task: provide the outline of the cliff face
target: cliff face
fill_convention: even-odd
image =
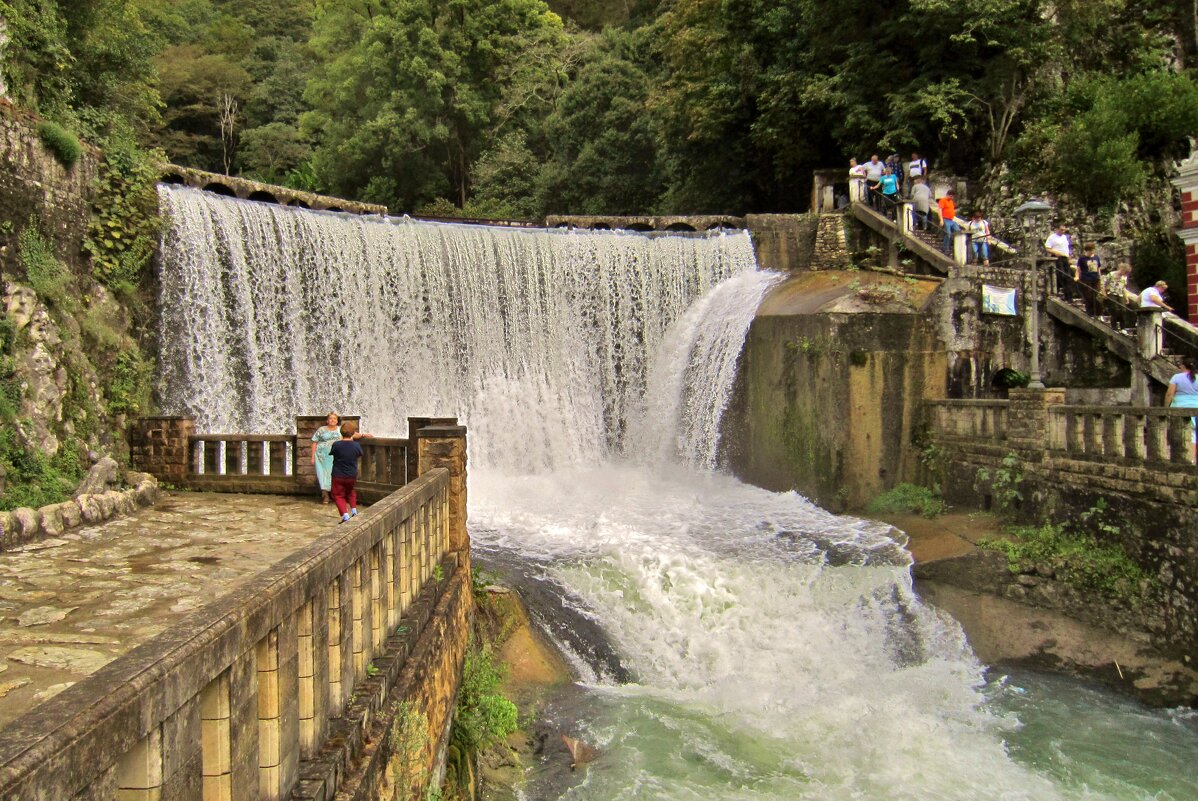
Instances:
[[[125,461],[124,424],[126,413],[145,412],[149,365],[131,334],[132,308],[141,302],[133,286],[123,290],[121,298],[93,278],[84,246],[92,216],[93,190],[100,167],[100,153],[88,148],[74,165],[65,168],[43,144],[37,131],[38,119],[4,103],[0,107],[0,231],[0,298],[4,313],[0,335],[0,508],[40,505],[62,499],[93,460],[106,453]]]

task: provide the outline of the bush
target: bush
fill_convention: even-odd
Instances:
[[[65,444],[53,458],[48,458],[44,453],[21,444],[13,426],[6,426],[0,433],[0,462],[5,468],[6,485],[4,494],[0,501],[0,509],[10,510],[21,507],[37,508],[42,506],[61,502],[69,497],[81,479],[84,472],[78,447]]]
[[[907,483],[903,483],[872,499],[867,506],[867,511],[876,514],[904,514],[917,513],[928,519],[934,518],[944,513],[948,507],[943,500],[928,488]]]
[[[50,244],[39,230],[37,218],[31,216],[27,224],[18,237],[18,252],[20,261],[25,270],[28,282],[37,294],[44,299],[61,305],[66,298],[63,291],[70,276],[65,266],[56,257]]]
[[[1148,575],[1118,547],[1101,543],[1092,535],[1045,522],[1042,526],[1019,526],[1006,529],[1017,541],[983,539],[978,545],[1006,554],[1011,572],[1024,572],[1046,566],[1055,578],[1079,590],[1115,600],[1122,600],[1135,604],[1142,600]],[[1100,508],[1089,513],[1102,515]]]
[[[62,166],[69,168],[73,166],[81,156],[83,151],[82,145],[77,137],[59,124],[44,120],[38,127],[38,133],[44,145],[51,151]]]
[[[498,664],[489,648],[472,642],[466,655],[453,726],[453,739],[464,752],[475,751],[489,746],[505,738],[517,729],[518,710],[512,702],[497,692],[503,677],[502,665]]]

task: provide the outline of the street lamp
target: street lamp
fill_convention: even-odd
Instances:
[[[1039,233],[1042,229],[1043,220],[1052,209],[1051,204],[1036,198],[1032,198],[1014,210],[1014,214],[1021,224],[1023,235],[1024,250],[1029,260],[1029,272],[1031,279],[1031,309],[1029,317],[1031,347],[1030,358],[1030,378],[1028,389],[1045,389],[1041,379],[1039,359],[1039,311],[1038,272],[1033,232]]]

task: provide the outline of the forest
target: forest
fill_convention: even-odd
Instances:
[[[385,204],[395,212],[525,218],[551,213],[732,213],[803,211],[813,169],[846,164],[848,157],[919,149],[935,169],[1053,194],[1090,214],[1109,216],[1137,206],[1136,197],[1157,189],[1198,128],[1194,3],[1188,0],[662,0],[183,0],[1,0],[0,12],[8,26],[3,68],[11,97],[75,136],[101,146],[128,142],[184,165]]]

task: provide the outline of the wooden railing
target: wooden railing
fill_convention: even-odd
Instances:
[[[1008,417],[1008,400],[931,400],[925,402],[929,425],[936,432],[951,436],[990,439],[996,441],[1005,441],[1007,437]]]
[[[1164,463],[1194,465],[1193,424],[1195,410],[1154,407],[1119,407],[1053,406],[1049,412],[1049,449],[1080,457],[1114,460]]]
[[[333,798],[345,776],[346,764],[321,761],[329,745],[361,733],[361,720],[347,727],[339,718],[388,695],[379,675],[397,677],[414,641],[405,639],[410,628],[430,627],[428,599],[468,557],[450,551],[451,471],[435,467],[366,511],[355,525],[338,527],[205,608],[24,715],[0,733],[0,797],[8,801],[85,798],[100,801],[167,799],[287,799],[308,785],[319,787],[320,798]],[[230,445],[279,442],[278,438],[197,438],[197,442],[224,444],[227,470]]]

